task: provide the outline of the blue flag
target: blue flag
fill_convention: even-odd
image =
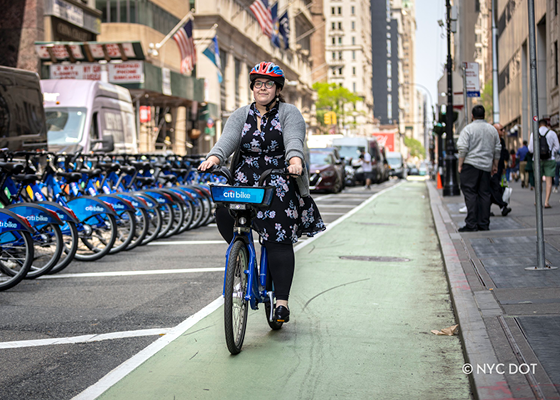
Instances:
[[[284,43],[284,49],[288,49],[289,47],[289,43],[290,27],[289,22],[288,11],[287,11],[280,17],[279,24],[279,31],[280,35],[282,35]]]
[[[280,42],[280,34],[279,29],[280,29],[278,17],[278,2],[273,5],[271,9],[270,8],[272,19],[272,33],[271,40],[272,44],[278,48],[280,48],[281,47]]]
[[[215,36],[210,44],[202,53],[206,56],[215,64],[218,69],[218,80],[220,84],[223,80],[221,68],[221,62],[218,43],[217,36]]]

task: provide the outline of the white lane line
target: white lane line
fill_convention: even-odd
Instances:
[[[94,334],[71,337],[46,339],[29,340],[5,342],[0,342],[0,349],[13,349],[18,348],[68,344],[85,343],[95,342],[105,340],[107,340],[148,336],[163,335],[167,334],[172,328],[157,328],[153,329],[149,329],[130,331],[117,332],[102,334]]]
[[[150,358],[201,320],[220,307],[223,303],[223,298],[220,296],[210,304],[188,318],[183,322],[172,329],[165,335],[151,344],[143,350],[111,371],[95,384],[91,386],[73,398],[73,400],[90,400],[98,397],[140,365]]]
[[[223,297],[221,296],[207,306],[196,313],[174,328],[166,335],[159,339],[103,377],[102,379],[73,398],[72,400],[90,400],[98,397],[154,355],[205,317],[219,308],[223,303]],[[295,253],[317,239],[335,226],[342,222],[369,204],[380,195],[401,185],[402,182],[378,192],[366,201],[328,225],[326,230],[313,237],[308,239],[294,247]]]
[[[101,272],[66,274],[44,275],[36,279],[51,279],[74,278],[101,277],[129,276],[148,275],[171,274],[191,273],[210,272],[217,272],[224,271],[225,267],[223,268],[198,268],[180,269],[158,270],[132,271],[121,271]]]
[[[320,212],[321,215],[344,215],[345,213],[329,212]]]
[[[223,244],[227,245],[227,243],[223,240],[194,240],[192,241],[159,241],[148,243],[148,245],[174,245],[178,244],[187,245],[196,245],[217,244]]]
[[[319,206],[320,210],[322,208],[353,208],[357,206],[355,205],[343,205],[325,204],[320,204]]]

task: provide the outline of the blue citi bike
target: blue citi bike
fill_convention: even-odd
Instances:
[[[229,185],[215,184],[210,184],[211,194],[214,202],[226,207],[235,220],[233,237],[226,254],[226,266],[223,291],[224,299],[224,316],[226,344],[230,353],[234,355],[240,352],[243,344],[246,328],[248,313],[248,306],[257,311],[259,303],[264,304],[267,321],[271,329],[276,330],[281,329],[283,323],[274,319],[275,299],[272,279],[268,273],[268,260],[266,247],[261,244],[260,269],[257,261],[257,257],[253,239],[252,222],[256,216],[259,209],[270,205],[275,188],[271,186],[262,186],[269,175],[289,175],[286,169],[274,169],[265,171],[259,181],[259,186],[252,187],[242,186],[233,186],[233,178],[230,171],[226,168],[217,166],[210,170],[213,174],[226,177]]]

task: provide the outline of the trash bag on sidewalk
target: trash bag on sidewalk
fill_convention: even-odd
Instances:
[[[432,333],[436,335],[443,335],[450,336],[457,335],[458,333],[458,324],[443,329],[441,330],[431,330],[431,334]]]

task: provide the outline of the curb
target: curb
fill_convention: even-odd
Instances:
[[[495,365],[499,363],[473,292],[466,277],[450,234],[445,224],[451,222],[449,214],[443,205],[441,199],[432,182],[426,181],[429,193],[430,202],[434,223],[439,240],[454,311],[459,327],[459,334],[462,342],[465,359],[467,363],[463,368],[464,373],[469,363],[471,367],[471,372],[469,376],[473,393],[474,399],[485,400],[512,399],[513,397],[503,376],[496,374],[478,374],[476,367],[491,364]]]

